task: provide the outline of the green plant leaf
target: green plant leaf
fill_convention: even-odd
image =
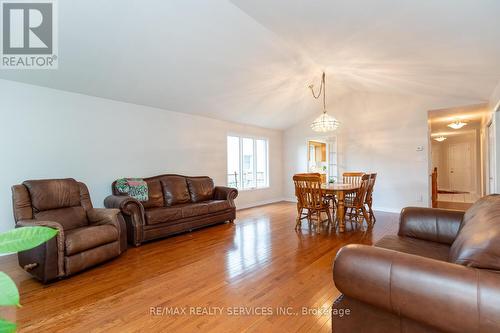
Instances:
[[[5,320],[0,319],[0,333],[12,333],[16,331],[16,324]]]
[[[27,250],[35,247],[45,242],[55,236],[58,232],[58,230],[52,228],[40,226],[34,226],[32,227],[23,227],[14,229],[6,232],[0,233],[0,253],[12,253]]]
[[[20,306],[19,299],[19,293],[16,285],[12,279],[6,274],[0,271],[0,306]]]

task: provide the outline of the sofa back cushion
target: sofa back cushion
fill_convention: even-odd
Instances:
[[[191,201],[195,203],[210,200],[212,200],[214,195],[214,184],[212,179],[208,177],[194,177],[186,179],[191,197]]]
[[[149,181],[146,181],[148,188],[148,200],[142,203],[145,209],[164,207],[164,200],[162,186],[161,182],[158,180],[153,180]]]
[[[161,182],[163,190],[164,199],[166,206],[170,206],[190,202],[190,195],[186,181],[186,178],[182,176],[173,176],[165,176],[161,178]]]
[[[500,270],[500,194],[495,194],[484,197],[479,200],[466,212],[458,234],[450,249],[450,262],[467,266],[486,269]]]
[[[35,213],[34,216],[35,219],[41,221],[52,221],[57,222],[62,225],[64,230],[70,230],[76,228],[82,227],[88,225],[88,221],[85,209],[81,206],[73,206],[75,207],[70,207],[48,210],[43,211]]]
[[[37,213],[42,211],[56,209],[79,206],[81,205],[80,200],[80,185],[73,179],[55,179],[51,180],[31,180],[23,182],[23,184],[29,191],[33,213]]]

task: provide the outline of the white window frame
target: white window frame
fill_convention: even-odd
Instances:
[[[239,140],[239,175],[241,180],[237,188],[240,191],[253,191],[257,190],[266,189],[270,187],[269,163],[269,139],[266,137],[255,136],[242,134],[232,133],[228,133],[226,136],[226,185],[229,186],[228,181],[229,171],[227,167],[228,157],[229,153],[227,149],[227,143],[228,137],[237,137]],[[254,182],[255,186],[250,188],[243,188],[243,139],[251,139],[253,142],[253,158]],[[257,184],[257,140],[263,140],[265,143],[266,169],[265,172],[265,185],[258,187]]]

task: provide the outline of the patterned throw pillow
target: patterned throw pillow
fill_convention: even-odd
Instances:
[[[123,178],[117,180],[115,185],[118,192],[126,194],[140,201],[148,201],[148,188],[147,184],[143,179],[137,178]]]

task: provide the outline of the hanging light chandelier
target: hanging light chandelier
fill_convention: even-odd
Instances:
[[[312,94],[315,99],[319,99],[323,94],[323,113],[311,123],[311,127],[313,131],[318,132],[330,132],[335,130],[339,127],[340,123],[336,118],[328,115],[326,109],[326,77],[325,72],[322,73],[322,79],[318,94],[316,95],[314,91],[314,86],[310,84],[309,88],[311,89]]]

